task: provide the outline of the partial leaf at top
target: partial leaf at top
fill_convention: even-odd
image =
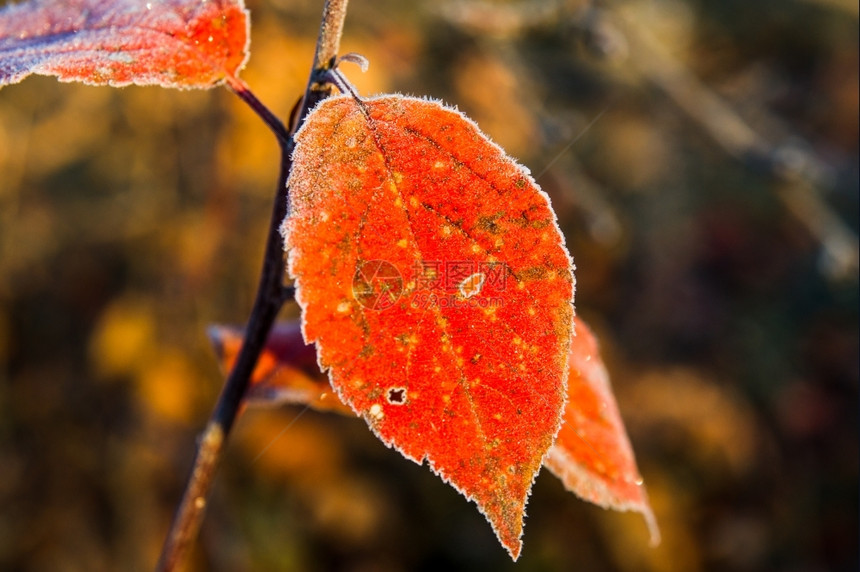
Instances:
[[[0,86],[19,82],[30,74],[53,75],[64,81],[78,81],[90,84],[120,86],[131,84],[184,88],[208,88],[237,73],[245,63],[248,53],[248,15],[241,0],[31,0],[18,4],[9,4],[0,11]]]
[[[320,365],[329,371],[332,387],[385,443],[418,463],[426,461],[435,472],[478,505],[513,558],[519,556],[525,504],[535,477],[559,427],[564,401],[572,323],[573,274],[571,261],[547,198],[523,168],[509,158],[460,113],[431,101],[397,96],[382,96],[361,101],[342,96],[324,101],[310,115],[296,139],[293,171],[289,182],[293,212],[283,225],[291,273],[297,283],[297,298],[304,310],[304,338],[317,343]]]

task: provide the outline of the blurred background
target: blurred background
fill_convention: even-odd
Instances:
[[[652,550],[641,517],[599,509],[572,496],[546,471],[539,476],[529,503],[522,558],[514,566],[477,510],[437,477],[386,448],[357,420],[288,408],[250,411],[238,422],[193,558],[192,570],[338,570],[855,571],[858,565],[858,4],[853,0],[669,0],[375,1],[352,1],[342,48],[370,58],[367,74],[348,64],[343,69],[364,94],[396,91],[440,98],[470,114],[492,138],[528,167],[552,199],[577,267],[577,311],[594,326],[664,539]],[[0,91],[0,570],[147,570],[153,567],[192,460],[196,440],[223,380],[205,334],[208,324],[245,322],[255,289],[278,167],[277,145],[265,126],[231,93],[85,87],[37,77]],[[252,56],[243,77],[272,109],[285,118],[304,87],[312,59],[321,0],[251,0]]]

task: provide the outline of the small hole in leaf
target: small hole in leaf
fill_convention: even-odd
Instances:
[[[465,278],[459,286],[459,291],[464,298],[469,298],[480,293],[486,278],[485,274],[480,272],[471,275]]]
[[[389,403],[398,405],[405,403],[406,397],[404,388],[390,388],[387,395],[387,399]]]

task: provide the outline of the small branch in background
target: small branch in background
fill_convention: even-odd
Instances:
[[[800,0],[810,4],[817,5],[835,10],[855,19],[860,18],[860,4],[854,0]]]
[[[803,222],[810,232],[822,245],[821,257],[819,261],[820,269],[825,275],[838,278],[856,277],[858,270],[858,256],[857,237],[851,230],[823,200],[813,187],[801,181],[786,184],[777,194],[787,207]]]
[[[483,0],[457,0],[445,2],[435,8],[440,16],[455,26],[477,36],[488,36],[499,39],[519,36],[531,30],[554,24],[565,7],[565,0],[531,0],[512,3],[502,3]]]
[[[251,92],[244,83],[235,78],[227,81],[229,85],[263,120],[275,133],[281,148],[281,165],[270,223],[261,275],[252,311],[246,327],[245,338],[235,364],[229,374],[200,442],[183,496],[163,547],[157,570],[166,572],[174,570],[183,563],[199,531],[223,449],[241,407],[253,372],[277,316],[284,303],[294,297],[294,287],[284,285],[285,262],[280,227],[289,210],[287,183],[291,168],[292,134],[300,127],[311,108],[331,93],[333,87],[323,78],[335,61],[343,28],[348,0],[328,0],[325,4],[314,66],[297,120],[289,134],[283,125]]]
[[[625,12],[623,5],[607,13],[630,42],[629,62],[642,75],[662,90],[680,108],[701,127],[703,131],[730,155],[750,167],[764,166],[768,174],[778,182],[780,189],[775,194],[822,245],[824,255],[822,269],[832,279],[843,279],[857,275],[860,250],[857,236],[822,198],[819,188],[827,185],[829,168],[813,155],[796,146],[792,147],[773,145],[747,124],[726,101],[706,86],[680,62],[670,54],[651,33]]]
[[[591,239],[604,247],[616,246],[624,236],[623,226],[611,203],[606,199],[609,195],[608,191],[586,174],[581,164],[576,158],[575,154],[570,154],[565,158],[563,168],[549,170],[539,181],[546,191],[552,190],[563,200],[558,202],[554,201],[554,207],[559,214],[566,208],[575,207],[579,214],[583,219]]]

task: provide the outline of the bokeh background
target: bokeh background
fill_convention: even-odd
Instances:
[[[434,96],[458,106],[532,171],[552,199],[577,265],[577,308],[597,333],[664,538],[661,547],[650,549],[641,517],[598,509],[573,497],[547,472],[538,477],[529,505],[523,556],[514,566],[475,508],[435,476],[381,445],[359,421],[297,408],[250,411],[238,422],[193,559],[192,570],[398,571],[402,570],[855,571],[858,565],[858,6],[855,0],[619,0],[611,3],[573,0],[370,2],[352,1],[342,50],[360,52],[372,62],[368,73],[343,67],[363,94],[394,91]],[[251,305],[278,167],[276,142],[259,120],[228,91],[178,92],[154,88],[99,89],[35,77],[0,91],[0,570],[151,570],[192,460],[195,443],[223,379],[204,334],[209,323],[244,323]],[[243,77],[277,114],[286,117],[307,80],[322,1],[252,0],[252,56]]]

